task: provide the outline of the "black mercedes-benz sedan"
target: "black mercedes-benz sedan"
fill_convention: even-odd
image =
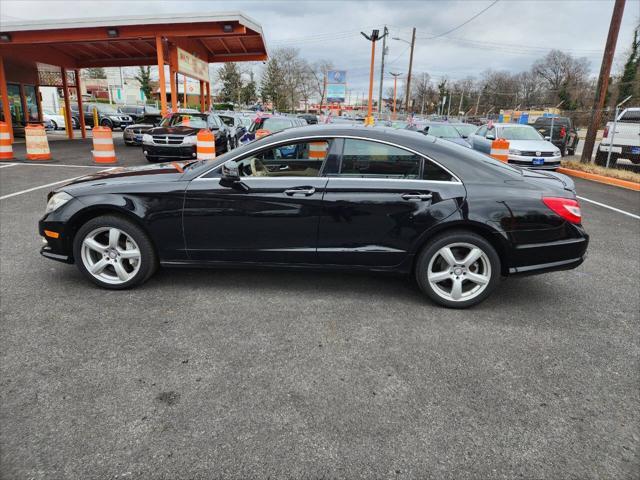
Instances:
[[[162,160],[191,160],[197,157],[197,132],[202,129],[208,129],[214,134],[216,154],[226,153],[230,148],[231,141],[229,129],[216,114],[206,113],[178,112],[166,116],[157,127],[148,130],[141,137],[143,153],[146,159],[152,163]]]
[[[483,154],[435,137],[404,131],[353,126],[321,125],[290,129],[247,144],[209,162],[177,162],[134,168],[114,168],[78,179],[52,192],[38,230],[47,243],[40,252],[46,257],[76,265],[89,280],[104,288],[123,289],[144,283],[159,266],[258,266],[379,271],[413,275],[422,291],[435,302],[448,307],[469,307],[488,297],[502,276],[539,273],[576,267],[584,261],[589,237],[581,225],[580,209],[571,180],[559,174],[525,170],[498,162]]]

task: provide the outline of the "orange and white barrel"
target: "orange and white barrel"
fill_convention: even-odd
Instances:
[[[5,122],[0,122],[0,161],[9,161],[14,159],[12,147],[11,134],[8,124]]]
[[[114,147],[111,128],[107,127],[97,126],[92,129],[93,141],[93,160],[95,164],[117,164],[117,159]]]
[[[509,148],[509,141],[502,138],[499,138],[492,141],[491,150],[490,156],[495,159],[500,161],[506,163],[508,162]]]
[[[25,127],[26,159],[28,161],[51,161],[52,158],[45,129],[43,125],[39,124],[30,124]]]
[[[271,131],[270,131],[266,129],[259,129],[256,131],[255,138],[255,139],[259,139],[269,135],[271,134]]]
[[[324,160],[327,153],[328,143],[324,141],[317,142],[309,142],[309,158],[317,160]]]
[[[197,152],[197,160],[212,160],[216,158],[215,143],[215,138],[214,134],[210,131],[206,129],[200,129],[197,135],[197,144],[196,148]]]

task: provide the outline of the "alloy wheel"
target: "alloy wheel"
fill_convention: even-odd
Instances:
[[[491,279],[491,265],[487,254],[477,246],[467,243],[452,243],[441,248],[434,254],[429,263],[427,273],[428,282],[435,293],[444,299],[455,302],[461,302],[470,300],[481,294],[487,287]]]
[[[112,227],[100,227],[86,235],[81,246],[81,259],[88,272],[94,277],[100,281],[114,285],[123,284],[134,278],[140,269],[141,261],[141,252],[137,244],[131,236],[118,228]]]

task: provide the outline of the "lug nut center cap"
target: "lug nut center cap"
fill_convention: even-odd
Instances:
[[[108,254],[109,258],[113,260],[117,258],[118,255],[116,251],[114,250],[112,250],[108,252]]]
[[[461,275],[463,273],[463,269],[460,267],[455,267],[453,271],[453,273],[457,276]]]

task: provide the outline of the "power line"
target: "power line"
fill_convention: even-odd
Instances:
[[[457,30],[466,25],[485,12],[499,2],[501,0],[494,0],[491,4],[461,24],[443,33],[434,36],[429,38],[432,39],[442,37]]]

